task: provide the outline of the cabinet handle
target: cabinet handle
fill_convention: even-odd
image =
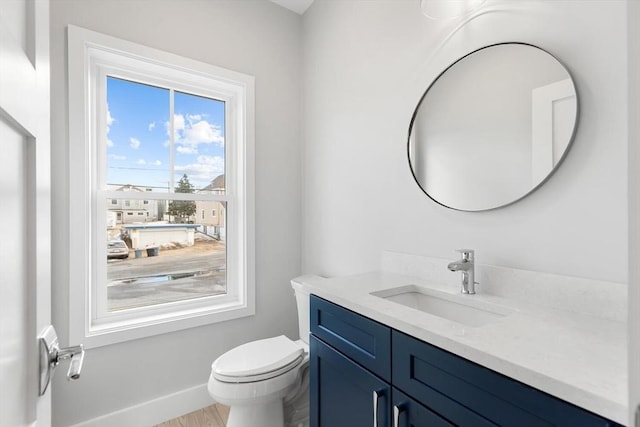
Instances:
[[[399,427],[400,423],[400,415],[404,410],[404,408],[402,406],[394,405],[393,410],[394,422],[393,427]]]
[[[373,427],[378,427],[378,422],[377,418],[378,410],[378,403],[380,396],[380,391],[374,389],[373,394]]]

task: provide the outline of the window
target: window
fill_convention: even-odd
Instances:
[[[214,208],[211,212],[211,216],[214,217],[216,216],[216,211]]]
[[[253,77],[163,52],[76,27],[69,26],[69,58],[70,163],[88,165],[70,170],[74,231],[70,237],[70,257],[84,266],[71,272],[71,340],[93,347],[254,314],[253,248]],[[195,213],[197,205],[224,205],[224,220],[216,237],[196,232],[201,226]],[[130,251],[128,258],[107,256],[107,241],[124,241]],[[123,205],[132,209],[123,224],[107,220],[119,214],[110,205]],[[205,220],[203,208],[199,220]]]

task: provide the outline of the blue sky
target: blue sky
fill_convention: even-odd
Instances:
[[[156,188],[156,191],[166,191],[170,178],[170,146],[169,141],[170,91],[166,89],[114,78],[107,77],[107,184],[125,185],[129,184]],[[216,177],[224,172],[224,102],[179,92],[175,92],[174,109],[174,156],[175,184],[185,172],[196,189],[203,187]]]

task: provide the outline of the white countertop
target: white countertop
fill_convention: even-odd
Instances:
[[[627,374],[626,323],[589,314],[572,312],[481,293],[460,296],[516,309],[510,314],[479,327],[470,327],[429,314],[370,294],[372,292],[411,284],[430,288],[459,296],[458,288],[410,276],[377,272],[360,275],[317,280],[304,280],[303,285],[316,295],[417,338],[510,377],[621,424],[627,425]]]

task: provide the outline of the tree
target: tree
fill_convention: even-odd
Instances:
[[[196,210],[196,201],[182,201],[176,200],[169,203],[168,214],[177,218],[177,223],[184,223],[188,221],[188,218],[195,214]],[[184,173],[182,177],[175,188],[175,193],[194,193],[194,186],[189,182],[188,176]]]

